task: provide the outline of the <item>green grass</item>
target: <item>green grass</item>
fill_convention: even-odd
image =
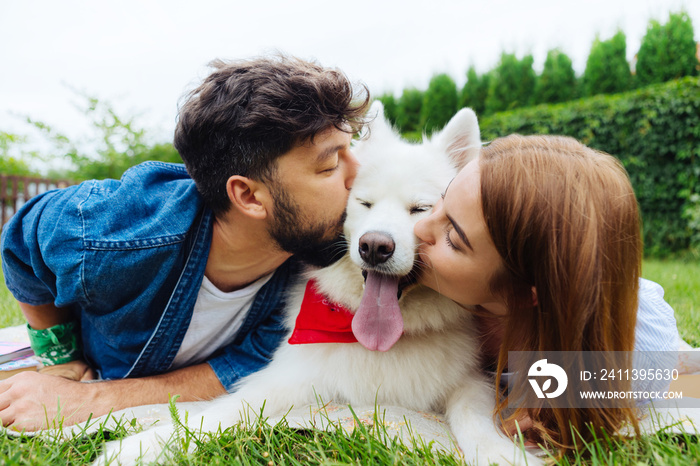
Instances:
[[[86,465],[95,460],[105,441],[121,438],[137,431],[133,424],[117,423],[108,431],[104,430],[102,426],[98,426],[97,431],[89,434],[84,432],[76,435],[66,440],[56,436],[52,438],[43,437],[13,436],[0,434],[0,464],[5,465]]]
[[[360,423],[354,431],[348,432],[339,427],[331,428],[327,431],[293,429],[283,420],[274,426],[263,419],[257,419],[248,426],[237,425],[214,433],[206,433],[199,437],[186,429],[181,429],[179,435],[167,444],[169,459],[158,459],[161,464],[209,466],[214,465],[343,465],[347,464],[376,465],[465,465],[460,456],[432,449],[432,445],[417,439],[406,445],[388,434],[377,421],[372,428]],[[662,431],[637,439],[600,438],[593,442],[581,442],[578,450],[558,463],[564,465],[598,464],[603,465],[675,465],[698,464],[700,449],[697,435],[671,434]],[[112,432],[100,429],[94,434],[78,434],[67,440],[0,436],[0,463],[11,465],[40,465],[49,464],[84,465],[94,461],[99,453],[102,442],[122,438],[136,430],[131,424],[120,424]],[[184,453],[192,443],[198,447],[196,453]]]
[[[0,285],[0,328],[3,328],[22,324],[26,322],[23,317],[17,303],[14,298],[6,287],[2,278],[2,273],[0,270],[0,279],[2,279]]]
[[[454,465],[463,463],[460,457],[433,450],[419,439],[408,445],[390,436],[379,427],[370,428],[362,424],[353,432],[346,432],[339,428],[327,432],[291,429],[284,421],[276,425],[269,425],[262,419],[248,427],[236,426],[198,439],[185,429],[172,445],[194,442],[198,445],[198,452],[187,454],[176,448],[168,464],[208,465],[229,464],[294,465],[377,464]],[[598,464],[663,465],[699,464],[700,448],[697,435],[675,435],[662,432],[626,441],[605,438],[586,444],[582,442],[576,452],[558,463],[564,465]],[[120,438],[135,431],[133,424],[125,423],[110,431],[100,429],[94,434],[78,434],[67,440],[8,436],[0,434],[0,465],[30,465],[59,464],[79,465],[90,464],[99,453],[103,442]],[[643,276],[662,285],[665,290],[665,298],[675,309],[681,336],[695,347],[700,346],[700,262],[648,260],[644,262]],[[24,322],[18,307],[3,284],[0,288],[0,326],[18,325]]]

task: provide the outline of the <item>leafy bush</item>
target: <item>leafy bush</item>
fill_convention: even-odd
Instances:
[[[543,105],[496,114],[481,120],[482,139],[486,140],[514,133],[527,134],[558,134],[572,136],[587,145],[614,155],[619,158],[629,173],[638,198],[643,217],[645,248],[649,255],[664,255],[699,245],[696,216],[697,196],[700,192],[700,78],[690,77],[617,95],[603,95],[555,105]]]
[[[486,109],[486,101],[490,85],[491,73],[486,73],[480,76],[478,75],[474,66],[471,66],[467,73],[467,80],[461,92],[459,108],[466,107],[470,107],[478,115],[484,114]]]
[[[428,87],[423,96],[423,102],[421,110],[421,118],[420,122],[421,126],[429,134],[445,126],[458,109],[458,93],[456,85],[453,79],[448,74],[438,74],[433,77],[430,82]]]
[[[641,44],[637,57],[636,70],[637,77],[641,84],[645,85],[654,83],[658,83],[687,76],[698,76],[698,62],[696,44],[694,37],[694,31],[690,17],[685,12],[676,14],[670,14],[668,22],[662,26],[658,21],[651,20]]]
[[[691,244],[696,247],[700,246],[700,194],[691,194],[683,214],[685,219],[687,219],[691,237]]]
[[[532,55],[527,55],[520,60],[513,54],[502,53],[499,64],[492,72],[489,84],[489,90],[486,102],[486,113],[492,113],[527,106],[533,103],[533,100],[537,77],[533,69],[534,60]]]
[[[542,73],[536,85],[535,98],[536,103],[554,103],[572,100],[575,96],[577,82],[571,59],[564,53],[556,48],[548,52]]]
[[[626,91],[631,88],[632,77],[629,64],[626,59],[626,36],[623,31],[618,31],[610,40],[602,41],[596,38],[589,54],[583,78],[584,95],[589,96],[605,93],[614,93]]]
[[[409,88],[403,90],[402,94],[397,103],[396,116],[396,126],[403,132],[421,131],[420,118],[423,101],[423,92],[415,88]]]

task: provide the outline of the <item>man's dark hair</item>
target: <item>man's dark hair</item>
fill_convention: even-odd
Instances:
[[[276,159],[300,143],[313,140],[315,135],[332,127],[352,134],[360,130],[369,101],[369,93],[363,84],[361,92],[356,95],[351,83],[342,72],[296,58],[278,56],[244,61],[228,62],[217,60],[209,64],[215,69],[198,87],[188,94],[180,110],[174,138],[174,144],[206,203],[216,215],[226,212],[231,206],[226,191],[226,182],[230,176],[239,175],[260,181],[272,180],[275,173]]]

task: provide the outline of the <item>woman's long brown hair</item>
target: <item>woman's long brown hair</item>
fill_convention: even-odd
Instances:
[[[613,156],[593,150],[569,137],[512,135],[495,141],[483,149],[480,158],[482,208],[487,227],[505,266],[491,281],[493,291],[504,298],[508,308],[503,341],[497,361],[497,382],[507,365],[508,351],[633,351],[638,285],[641,270],[642,246],[638,205],[626,171]],[[610,436],[626,423],[638,431],[637,416],[633,404],[622,405],[618,408],[552,408],[507,410],[508,397],[501,392],[494,415],[505,424],[528,415],[534,422],[535,438],[557,448],[561,456],[574,447],[575,437],[590,438],[604,430]]]

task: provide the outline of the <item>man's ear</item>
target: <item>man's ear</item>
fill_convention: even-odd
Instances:
[[[234,175],[227,180],[226,186],[227,194],[233,209],[248,217],[261,220],[267,217],[271,199],[268,189],[264,184],[246,177]]]

